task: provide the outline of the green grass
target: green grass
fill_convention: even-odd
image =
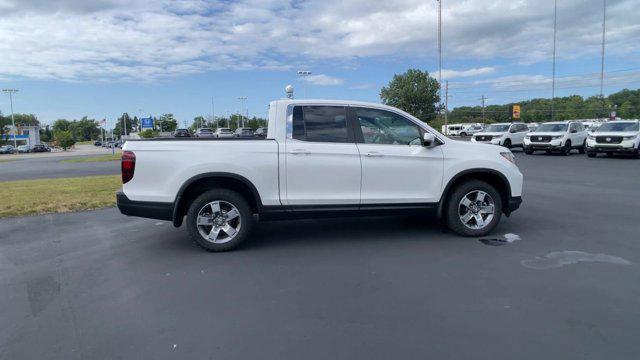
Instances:
[[[7,162],[19,160],[20,159],[12,158],[0,158],[0,163],[5,162]]]
[[[120,160],[122,156],[118,153],[115,154],[112,154],[104,155],[89,157],[80,157],[72,159],[68,159],[60,161],[62,163],[73,163],[96,162],[100,162],[113,161]]]
[[[94,141],[92,140],[88,140],[90,141],[84,141],[76,142],[75,145],[93,145]]]
[[[58,213],[88,210],[115,206],[115,193],[121,186],[121,179],[119,175],[107,175],[105,176],[96,176],[69,178],[53,179],[22,180],[18,181],[0,182],[0,199],[2,199],[2,206],[0,206],[0,218],[5,217],[32,215],[48,213]]]

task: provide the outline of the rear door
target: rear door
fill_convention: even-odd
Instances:
[[[287,138],[285,143],[286,185],[286,196],[285,200],[288,205],[323,205],[352,204],[356,206],[360,201],[361,166],[359,153],[355,142],[352,128],[347,125],[346,107],[342,106],[310,106],[293,106],[291,115],[291,125],[287,130]]]
[[[433,148],[427,148],[422,145],[422,135],[424,130],[410,120],[396,113],[384,110],[360,107],[352,107],[350,115],[356,128],[356,135],[362,163],[362,179],[361,204],[410,203],[430,203],[438,201],[442,184],[443,166],[443,155],[440,145]]]

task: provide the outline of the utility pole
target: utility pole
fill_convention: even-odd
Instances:
[[[16,130],[14,117],[13,104],[12,98],[13,94],[18,92],[20,90],[16,89],[3,89],[2,91],[9,94],[10,101],[11,117],[13,130],[14,150],[15,152],[17,148]]]
[[[557,22],[557,0],[554,0],[554,16],[553,39],[553,53],[552,76],[552,86],[551,109],[551,121],[555,120],[554,119],[554,111],[555,89],[555,84],[556,62],[556,44]]]
[[[601,56],[601,62],[600,85],[600,96],[602,100],[603,108],[604,108],[603,84],[604,80],[604,66],[605,48],[605,44],[606,22],[606,13],[607,1],[603,0],[603,10],[602,33]]]
[[[244,120],[242,114],[242,113],[244,109],[244,101],[247,100],[247,97],[245,96],[241,97],[236,98],[239,100],[240,100],[241,107],[239,112],[241,123],[242,121],[242,126],[240,126],[240,122],[238,127],[244,127]]]
[[[306,77],[312,75],[312,72],[307,70],[301,70],[296,72],[301,79],[302,77],[303,83],[304,97],[307,98],[307,86],[305,81],[304,81]]]
[[[445,111],[444,115],[445,131],[445,135],[448,135],[448,81],[446,81],[445,84]]]
[[[442,101],[442,0],[438,0],[438,41],[439,71],[438,77],[439,89],[439,93],[440,101]]]
[[[485,123],[485,102],[486,98],[483,94],[481,98],[482,110],[482,120],[483,126]]]
[[[216,131],[218,127],[218,123],[215,117],[215,109],[214,104],[214,100],[213,96],[211,100],[212,112],[212,121],[214,121],[216,125]]]

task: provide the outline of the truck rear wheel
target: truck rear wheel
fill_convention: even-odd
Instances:
[[[485,182],[478,180],[471,180],[458,185],[453,191],[449,197],[446,209],[446,222],[448,227],[453,231],[463,236],[473,237],[478,236],[484,236],[494,229],[500,220],[502,212],[502,200],[499,192],[491,185]]]
[[[249,234],[254,222],[251,208],[245,199],[237,193],[226,189],[217,189],[205,192],[196,198],[189,207],[187,214],[187,228],[190,236],[198,245],[207,250],[215,252],[232,250],[241,244]]]

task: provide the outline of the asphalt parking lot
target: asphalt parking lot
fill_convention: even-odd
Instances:
[[[120,172],[120,161],[115,161],[76,163],[65,163],[64,160],[86,157],[94,157],[97,155],[85,155],[79,156],[38,157],[33,157],[4,162],[0,162],[0,182],[28,179],[55,178],[61,178],[85,176],[119,174]]]
[[[512,240],[493,242],[454,236],[436,224],[413,217],[315,220],[258,224],[252,239],[237,252],[210,254],[191,244],[184,229],[174,229],[169,223],[121,216],[115,209],[0,220],[0,328],[0,359],[37,358],[60,359],[100,358],[263,359],[376,359],[475,358],[544,359],[548,358],[629,359],[640,356],[640,306],[640,225],[640,160],[602,157],[590,159],[583,155],[526,155],[514,149],[525,180],[522,208],[502,222],[492,238]]]

